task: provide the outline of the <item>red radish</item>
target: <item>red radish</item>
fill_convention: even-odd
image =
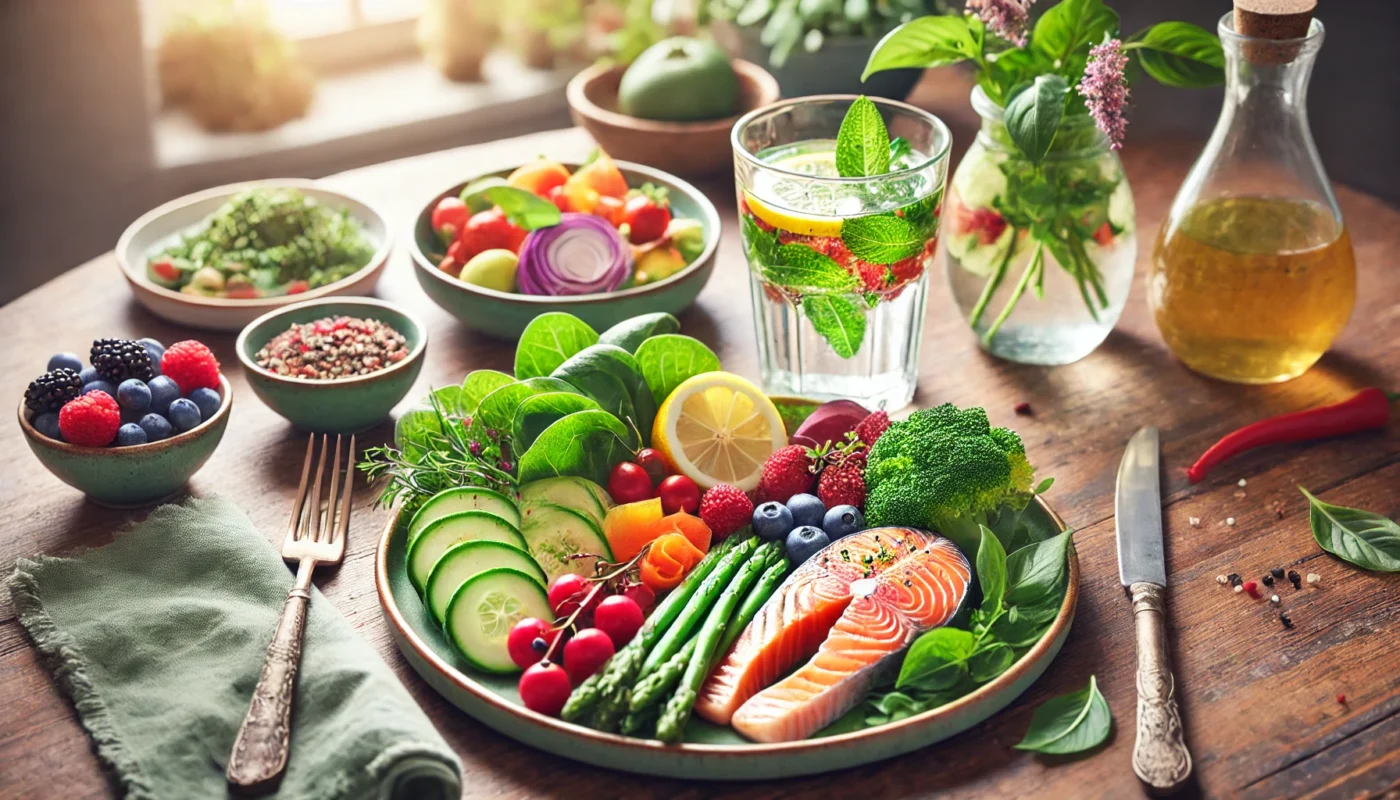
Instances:
[[[533,711],[550,716],[558,716],[572,691],[572,685],[566,670],[553,661],[542,661],[528,667],[522,675],[518,685],[518,691],[525,706]]]
[[[652,479],[642,467],[632,462],[622,462],[614,467],[609,475],[608,490],[615,503],[624,504],[650,499],[654,493]]]
[[[637,453],[633,461],[646,472],[654,484],[660,484],[667,476],[667,471],[664,461],[658,451],[651,448],[644,448]]]
[[[615,595],[606,598],[600,603],[594,613],[594,625],[608,635],[615,648],[620,648],[634,637],[644,622],[644,614],[638,603],[624,595]]]
[[[689,514],[695,514],[699,507],[701,499],[701,494],[698,486],[691,478],[681,475],[674,475],[663,480],[659,486],[657,495],[661,500],[664,514],[668,515],[683,511]]]
[[[642,583],[635,583],[630,585],[624,590],[623,595],[633,600],[644,613],[649,610],[654,604],[656,599],[654,590]]]
[[[549,602],[557,617],[565,618],[579,608],[593,590],[593,586],[582,576],[572,573],[565,573],[558,576],[549,586],[547,594]],[[594,609],[601,598],[595,595],[589,605],[589,610]]]
[[[521,668],[525,669],[541,660],[557,632],[551,630],[549,623],[533,617],[522,619],[513,626],[508,636],[507,642],[508,652],[512,661]],[[537,648],[536,640],[540,641],[545,646]]]
[[[591,676],[609,660],[615,652],[613,642],[607,633],[597,628],[587,628],[579,631],[564,645],[563,660],[564,668],[568,675],[575,683],[579,683]]]

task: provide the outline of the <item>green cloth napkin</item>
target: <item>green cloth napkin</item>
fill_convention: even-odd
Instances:
[[[72,558],[20,559],[9,582],[19,618],[95,742],[99,757],[115,772],[128,798],[211,798],[227,796],[224,772],[234,738],[246,711],[293,575],[267,540],[235,505],[217,497],[160,507],[109,545]],[[313,590],[295,699],[289,763],[276,798],[460,798],[460,762],[385,663],[318,591]]]

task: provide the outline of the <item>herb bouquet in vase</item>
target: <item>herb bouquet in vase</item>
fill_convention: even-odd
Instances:
[[[924,16],[898,27],[876,45],[865,71],[866,76],[888,69],[970,63],[978,74],[971,101],[982,120],[979,133],[954,175],[943,216],[944,261],[953,296],[986,351],[1019,363],[1054,365],[1074,362],[1098,348],[1120,316],[1131,286],[1137,247],[1133,197],[1117,153],[1124,141],[1130,74],[1140,69],[1164,85],[1201,88],[1223,82],[1223,52],[1216,36],[1185,22],[1161,23],[1122,39],[1118,14],[1098,0],[1064,0],[1048,8],[1028,31],[1031,0],[968,0],[965,16]]]

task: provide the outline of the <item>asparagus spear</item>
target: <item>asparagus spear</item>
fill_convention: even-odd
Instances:
[[[660,710],[660,705],[655,704],[636,712],[629,712],[623,719],[619,728],[620,732],[626,735],[633,736],[644,735],[644,731],[653,730]]]
[[[680,651],[654,672],[643,678],[633,689],[630,700],[630,712],[635,713],[648,707],[655,706],[673,691],[683,674],[686,666],[694,654],[697,642],[697,638],[691,638]]]
[[[562,718],[568,721],[580,721],[583,715],[599,704],[601,700],[625,689],[634,681],[643,659],[650,648],[681,612],[686,603],[735,543],[734,536],[713,548],[686,578],[684,582],[659,603],[637,635],[608,661],[606,666],[575,688],[561,713]],[[616,718],[610,712],[605,719]]]
[[[751,537],[730,549],[686,604],[684,609],[664,633],[643,662],[640,677],[651,674],[680,650],[687,639],[705,617],[706,610],[710,608],[719,594],[731,583],[735,574],[743,564],[747,563],[759,544],[757,537]]]
[[[779,555],[761,576],[758,582],[749,592],[736,612],[733,621],[727,626],[724,637],[716,652],[717,660],[727,654],[734,642],[753,619],[759,610],[767,601],[785,579],[791,569],[791,564],[785,556]]]
[[[776,548],[782,546],[775,542],[767,542],[756,556],[747,560],[722,592],[707,616],[696,637],[695,652],[687,664],[680,685],[667,703],[657,720],[657,738],[666,742],[679,742],[703,682],[710,671],[710,665],[719,644],[724,639],[726,627],[740,602],[767,567]]]

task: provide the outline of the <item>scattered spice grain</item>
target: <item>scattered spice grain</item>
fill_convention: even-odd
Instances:
[[[1290,570],[1287,575],[1288,579],[1293,585],[1295,589],[1301,589],[1301,577],[1297,571]]]
[[[1319,583],[1321,579],[1321,576],[1315,573],[1309,572],[1306,577],[1306,580],[1309,585],[1313,585]]]
[[[1286,610],[1284,610],[1279,612],[1279,618],[1284,627],[1288,629],[1293,629],[1294,624],[1290,616]]]
[[[1218,575],[1216,579],[1218,584],[1222,585],[1226,585],[1230,582],[1226,575],[1222,574]]]
[[[1014,408],[1014,413],[1019,416],[1033,416],[1033,410],[1031,404],[1023,401],[1016,404]]]
[[[1279,595],[1273,594],[1270,598],[1270,602],[1276,606],[1280,605],[1281,601]]]
[[[1201,521],[1200,517],[1192,516],[1187,519],[1189,524],[1189,525],[1193,527],[1200,527]]]
[[[1285,572],[1283,568],[1279,567],[1275,567],[1270,570],[1271,575],[1276,579],[1283,579],[1285,576]]]
[[[1270,574],[1265,574],[1267,575],[1262,576],[1261,581],[1264,585],[1272,587],[1274,585],[1275,581],[1274,577]]]
[[[267,342],[256,354],[254,360],[258,366],[282,376],[310,380],[335,380],[371,374],[403,361],[409,354],[406,337],[381,320],[337,316],[293,325]]]
[[[1225,523],[1228,526],[1233,527],[1236,523],[1236,519],[1232,516],[1226,518]]]

